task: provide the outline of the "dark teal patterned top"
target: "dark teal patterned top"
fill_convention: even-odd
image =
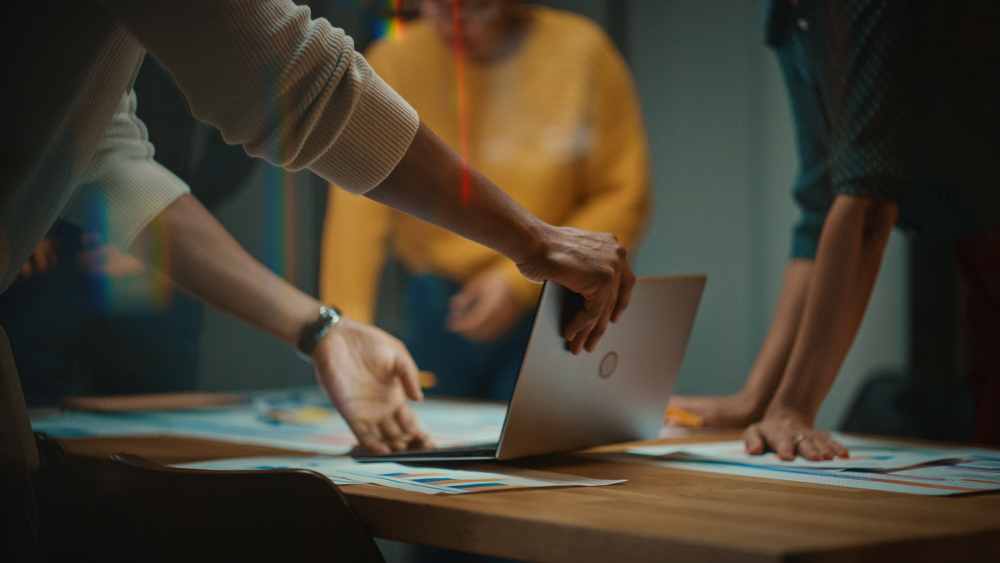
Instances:
[[[801,167],[793,192],[804,214],[794,230],[792,257],[814,258],[822,225],[835,195],[848,194],[896,200],[901,208],[897,225],[910,234],[931,241],[948,241],[968,236],[1000,224],[1000,0],[935,1],[931,0],[800,0],[794,8],[788,0],[773,0],[766,41],[775,49],[790,95]]]

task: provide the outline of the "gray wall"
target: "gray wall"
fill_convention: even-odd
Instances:
[[[789,191],[797,167],[787,98],[774,59],[761,42],[767,0],[635,0],[628,3],[624,33],[626,51],[635,74],[652,149],[656,195],[654,219],[633,264],[639,274],[705,272],[710,277],[677,391],[710,394],[734,392],[741,387],[769,324],[788,254],[790,229],[797,216]],[[905,244],[894,234],[862,331],[820,416],[819,425],[830,428],[838,424],[858,384],[875,368],[904,366],[906,351],[906,321]],[[286,347],[237,322],[212,312],[205,325],[200,385],[206,389],[235,389],[297,384],[312,381],[311,369]],[[281,185],[282,175],[265,178],[263,165],[245,191],[219,213],[223,222],[251,252],[262,258],[272,246],[262,225],[273,220],[275,211],[267,206],[267,194]],[[315,295],[316,245],[323,212],[323,185],[307,174],[297,174],[293,223],[299,260],[293,275],[298,286]],[[544,3],[585,13],[603,25],[614,24],[614,2],[551,0]]]

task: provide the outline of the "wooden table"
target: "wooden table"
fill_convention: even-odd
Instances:
[[[1000,495],[932,497],[695,472],[657,467],[642,459],[625,458],[612,447],[590,450],[595,453],[550,456],[520,461],[514,465],[601,479],[628,479],[627,483],[604,487],[524,490],[496,493],[434,496],[370,485],[356,485],[340,487],[374,537],[523,560],[545,562],[666,561],[689,562],[772,561],[941,561],[1000,562]],[[72,455],[95,459],[119,452],[134,453],[165,464],[233,457],[298,453],[268,448],[169,437],[61,439],[61,443]],[[738,438],[738,432],[720,431],[678,441]]]

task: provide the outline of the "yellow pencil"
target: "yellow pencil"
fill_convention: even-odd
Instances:
[[[437,384],[437,380],[436,376],[433,372],[421,370],[419,374],[420,387],[423,389],[427,389],[432,388]]]
[[[671,406],[667,408],[666,417],[684,426],[691,427],[701,427],[705,421],[702,416]]]
[[[272,421],[289,424],[306,425],[318,424],[324,422],[334,415],[335,411],[331,408],[309,405],[288,409],[271,409],[267,414],[267,418]]]

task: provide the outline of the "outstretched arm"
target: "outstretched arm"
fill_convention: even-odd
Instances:
[[[141,256],[145,254],[144,243],[152,233],[162,232],[163,249],[168,257],[166,275],[184,290],[209,304],[295,347],[305,327],[317,317],[321,304],[272,272],[249,255],[196,199],[188,193],[163,210],[132,247]],[[345,317],[321,339],[311,356],[318,379],[363,446],[378,452],[401,448],[424,439],[406,398],[421,400],[417,367],[400,341],[379,330]]]
[[[787,266],[774,317],[744,388],[736,394],[718,397],[708,396],[677,396],[671,399],[670,405],[699,416],[705,426],[744,427],[761,419],[781,380],[800,326],[814,263],[812,259],[792,259]]]
[[[571,351],[592,350],[610,321],[615,321],[627,305],[635,278],[627,261],[625,249],[613,235],[549,225],[530,214],[475,169],[469,169],[468,193],[463,193],[462,160],[422,123],[401,162],[382,183],[365,194],[369,198],[441,227],[498,251],[512,260],[526,277],[534,281],[551,279],[582,295],[586,301],[585,307],[567,327],[564,335]]]
[[[835,199],[823,228],[814,266],[809,280],[801,322],[782,378],[761,422],[749,426],[743,435],[749,453],[762,453],[767,445],[777,452],[782,459],[791,460],[797,453],[810,460],[831,459],[848,451],[825,433],[815,431],[812,427],[816,414],[837,375],[857,333],[875,282],[887,242],[898,215],[898,204],[894,201],[839,194]]]
[[[587,63],[576,70],[591,78],[585,104],[578,109],[576,128],[562,131],[568,138],[585,130],[588,141],[574,166],[577,172],[572,183],[562,188],[573,203],[560,211],[531,208],[547,221],[584,230],[613,233],[626,248],[634,248],[647,223],[651,204],[651,176],[648,145],[633,79],[627,65],[608,37],[594,27],[588,30],[581,28],[577,30],[581,55]],[[448,327],[472,340],[490,341],[509,333],[537,303],[540,287],[525,281],[514,264],[499,258],[466,282],[459,293],[452,298]]]
[[[461,159],[417,120],[416,113],[380,79],[354,49],[351,40],[324,20],[311,20],[309,11],[286,0],[249,0],[235,4],[221,0],[179,3],[161,0],[139,4],[122,0],[100,1],[169,71],[189,99],[194,115],[220,129],[228,142],[243,144],[249,153],[293,170],[305,167],[343,188],[359,193],[495,249],[516,262],[524,275],[535,282],[550,278],[585,296],[587,306],[567,327],[565,335],[573,353],[595,346],[608,321],[621,313],[627,305],[634,279],[625,257],[625,249],[610,235],[549,226],[525,211],[476,170],[470,170],[470,197],[464,201]]]

